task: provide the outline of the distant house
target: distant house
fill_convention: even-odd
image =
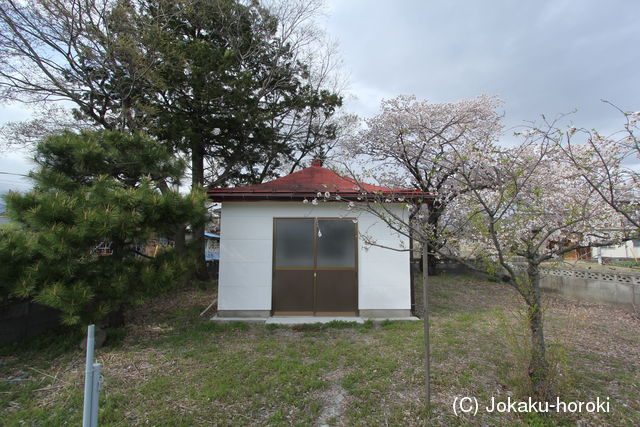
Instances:
[[[220,257],[220,236],[214,233],[204,232],[205,240],[205,261],[219,261]]]
[[[226,318],[265,318],[271,316],[301,315],[308,316],[358,316],[366,318],[402,318],[411,316],[410,253],[394,251],[375,246],[366,247],[360,235],[365,233],[383,246],[409,248],[408,238],[397,233],[371,213],[351,209],[349,202],[363,197],[362,190],[385,198],[385,207],[394,214],[406,218],[408,214],[405,199],[414,198],[429,199],[428,194],[412,190],[399,190],[357,183],[323,167],[321,161],[315,160],[310,167],[267,183],[235,188],[209,188],[208,194],[211,201],[222,203],[220,223],[220,256],[218,316]]]
[[[568,260],[579,260],[583,261],[594,260],[638,260],[640,257],[640,240],[629,240],[620,244],[597,247],[587,247],[581,248],[568,252],[563,255],[563,259]]]
[[[10,221],[8,217],[6,215],[5,206],[5,202],[0,197],[0,225],[3,224],[9,223]]]
[[[588,247],[582,247],[563,254],[562,258],[566,260],[579,260],[583,261],[592,259],[592,248]]]
[[[629,259],[638,260],[640,257],[640,240],[630,240],[618,245],[613,245],[596,248],[591,248],[591,258],[597,259],[600,257],[604,259],[611,259],[624,260]]]
[[[609,260],[638,260],[640,257],[640,240],[628,240],[621,243],[622,244],[588,248],[588,255],[582,259],[593,259],[606,261]],[[618,232],[626,230],[634,230],[636,225],[640,220],[640,211],[636,210],[631,214],[636,217],[634,222],[624,219],[610,229],[603,232],[609,231]],[[640,204],[640,198],[636,194],[635,205]]]
[[[149,257],[154,257],[167,248],[175,246],[175,241],[161,237],[154,237],[146,240],[147,241],[140,242],[135,245],[136,256]],[[109,256],[113,255],[113,251],[112,242],[108,241],[101,241],[92,250],[93,253],[99,256]]]

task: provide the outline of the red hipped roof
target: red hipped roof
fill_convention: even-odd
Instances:
[[[408,199],[431,199],[432,195],[418,190],[402,189],[396,189],[368,184],[358,183],[352,179],[341,176],[331,170],[324,168],[320,160],[314,160],[311,166],[283,177],[261,184],[230,188],[209,188],[207,192],[210,199],[215,202],[230,201],[243,201],[276,200],[281,201],[311,199],[317,197],[317,193],[329,192],[332,200],[336,200],[335,196],[339,195],[341,200],[355,200],[359,197],[363,198],[383,197],[396,198],[392,200],[398,202],[397,198]]]

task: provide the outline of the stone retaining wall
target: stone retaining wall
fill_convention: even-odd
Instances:
[[[596,302],[620,305],[630,308],[640,309],[640,273],[613,271],[599,271],[594,269],[579,267],[542,267],[541,272],[541,286],[544,290],[554,292],[571,297],[579,298]],[[441,272],[459,274],[475,274],[471,270],[457,263],[442,263]],[[515,268],[523,268],[521,264],[515,264]]]
[[[542,268],[541,273],[541,287],[546,290],[557,292],[563,295],[599,302],[622,305],[632,308],[640,306],[640,273],[635,273],[598,271],[590,269],[576,268]]]
[[[0,344],[6,344],[31,338],[56,328],[60,325],[59,320],[60,312],[52,308],[37,304],[27,300],[21,300],[19,301],[13,301],[0,305]]]

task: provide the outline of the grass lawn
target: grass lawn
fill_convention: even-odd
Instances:
[[[5,223],[4,217],[0,216],[0,231],[8,231],[13,230],[19,228],[19,225],[13,222],[7,220]]]
[[[103,364],[104,386],[101,394],[100,421],[103,425],[149,424],[154,425],[310,425],[314,424],[347,425],[559,425],[640,425],[640,320],[624,310],[547,295],[545,302],[546,334],[559,391],[564,401],[579,400],[586,401],[609,397],[611,413],[554,415],[546,417],[518,414],[489,414],[481,408],[493,397],[499,400],[521,397],[526,389],[525,362],[526,338],[522,320],[522,305],[513,291],[506,286],[469,277],[446,275],[432,280],[432,411],[426,411],[422,398],[422,324],[418,322],[392,322],[299,327],[295,328],[240,324],[219,325],[198,316],[214,297],[214,291],[182,290],[132,311],[126,329],[112,331],[104,348],[97,351],[97,360]],[[84,361],[76,336],[49,336],[30,343],[2,348],[0,362],[0,418],[2,425],[79,425],[81,418]],[[476,416],[455,417],[451,406],[456,396],[475,396],[482,405]],[[21,381],[7,381],[22,376]]]

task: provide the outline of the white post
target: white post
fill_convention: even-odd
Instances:
[[[101,363],[94,363],[93,366],[92,392],[91,413],[91,427],[98,427],[98,419],[99,397],[99,393],[101,386],[100,376],[101,374]]]
[[[431,400],[430,373],[430,347],[429,324],[429,317],[428,280],[428,246],[426,242],[423,245],[422,255],[423,265],[422,273],[423,275],[423,287],[422,292],[424,312],[423,315],[424,341],[424,364],[425,386],[425,399],[427,407],[430,407]]]
[[[84,395],[83,418],[83,427],[91,427],[91,414],[92,404],[93,382],[93,367],[95,325],[89,325],[88,328],[86,348],[86,357],[85,380]]]

